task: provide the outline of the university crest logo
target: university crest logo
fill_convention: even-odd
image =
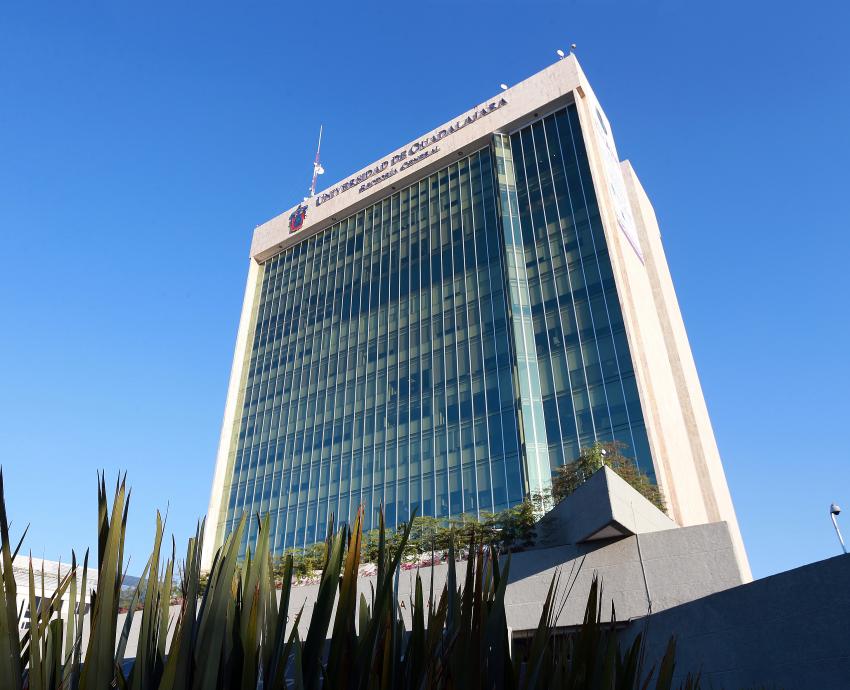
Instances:
[[[308,207],[301,203],[289,217],[289,228],[292,234],[299,231],[303,226],[307,213]]]

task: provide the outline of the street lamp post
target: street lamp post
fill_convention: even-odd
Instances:
[[[840,507],[836,504],[832,503],[830,507],[830,516],[835,530],[842,548],[844,554],[847,554],[847,548],[837,523],[837,517],[841,511]]]

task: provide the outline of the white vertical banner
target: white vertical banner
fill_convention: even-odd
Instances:
[[[595,98],[589,98],[589,104],[593,112],[591,116],[594,132],[603,161],[605,180],[612,200],[617,222],[620,230],[626,238],[642,263],[644,260],[619,160],[608,120]]]

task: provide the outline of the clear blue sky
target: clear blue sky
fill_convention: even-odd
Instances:
[[[850,65],[846,42],[850,6],[845,2],[797,3],[565,2],[511,4],[455,1],[442,3],[78,3],[4,3],[0,13],[0,446],[9,509],[17,527],[33,523],[27,543],[34,553],[53,559],[95,541],[95,469],[106,467],[110,481],[124,468],[134,489],[127,547],[139,572],[147,556],[155,509],[170,506],[169,524],[181,548],[207,504],[253,228],[299,200],[308,185],[317,129],[324,122],[324,183],[330,183],[363,165],[547,65],[571,41],[612,123],[621,156],[631,159],[658,212],[671,268],[755,575],[762,576],[834,555],[839,548],[826,513],[831,500],[845,504],[850,534],[850,368],[850,269]]]

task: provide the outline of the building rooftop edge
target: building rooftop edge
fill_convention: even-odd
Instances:
[[[359,170],[258,226],[254,230],[250,254],[252,259],[263,262],[382,198],[400,186],[406,186],[449,164],[451,153],[471,153],[483,145],[487,137],[498,131],[511,131],[538,117],[541,112],[566,104],[577,89],[591,90],[575,56],[570,54],[518,83],[389,153],[384,157]],[[296,215],[299,210],[305,211],[300,219]]]

